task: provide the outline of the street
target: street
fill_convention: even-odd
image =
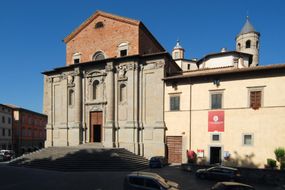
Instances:
[[[20,189],[39,190],[39,189],[44,190],[77,190],[81,189],[88,190],[122,190],[124,177],[128,172],[63,172],[40,170],[37,169],[21,168],[7,166],[2,163],[0,166],[1,190],[16,190]],[[144,171],[154,172],[159,174],[163,177],[178,182],[181,186],[182,189],[189,190],[207,190],[216,183],[215,181],[203,180],[196,179],[194,172],[186,172],[181,170],[179,166],[168,166],[161,169],[148,169]],[[281,188],[254,184],[251,184],[258,190],[278,190]]]

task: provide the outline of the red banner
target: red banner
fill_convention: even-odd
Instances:
[[[224,132],[224,111],[209,111],[208,114],[208,132]]]

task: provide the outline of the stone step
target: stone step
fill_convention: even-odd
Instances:
[[[148,160],[138,155],[136,155],[125,149],[121,148],[105,148],[101,145],[96,143],[82,145],[75,147],[50,147],[30,154],[24,155],[8,163],[12,166],[30,167],[50,170],[67,171],[134,171],[144,169],[148,167]]]

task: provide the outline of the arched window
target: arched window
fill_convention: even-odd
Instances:
[[[252,41],[248,40],[246,42],[246,48],[250,48],[251,46],[251,42]]]
[[[96,61],[97,60],[101,60],[105,59],[104,53],[101,51],[96,52],[93,56],[92,59],[92,60]]]
[[[96,80],[93,82],[92,89],[92,99],[94,100],[98,99],[99,95],[99,82],[100,81]]]
[[[68,99],[68,105],[71,106],[74,104],[74,90],[70,89],[72,90],[69,90]]]
[[[241,44],[239,42],[238,44],[238,50],[242,49],[241,48]]]
[[[256,41],[256,49],[259,49],[259,41]]]
[[[126,100],[127,93],[126,89],[126,85],[125,84],[121,84],[120,86],[120,90],[119,97],[120,102],[122,102]]]

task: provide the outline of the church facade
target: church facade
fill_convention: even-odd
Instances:
[[[144,25],[139,21],[129,19],[99,11],[94,14],[73,32],[64,39],[66,46],[66,66],[44,72],[44,113],[48,115],[47,134],[46,146],[74,146],[85,143],[100,142],[106,147],[123,147],[133,152],[148,158],[154,155],[165,155],[165,128],[163,108],[164,84],[161,79],[173,72],[180,69]]]

